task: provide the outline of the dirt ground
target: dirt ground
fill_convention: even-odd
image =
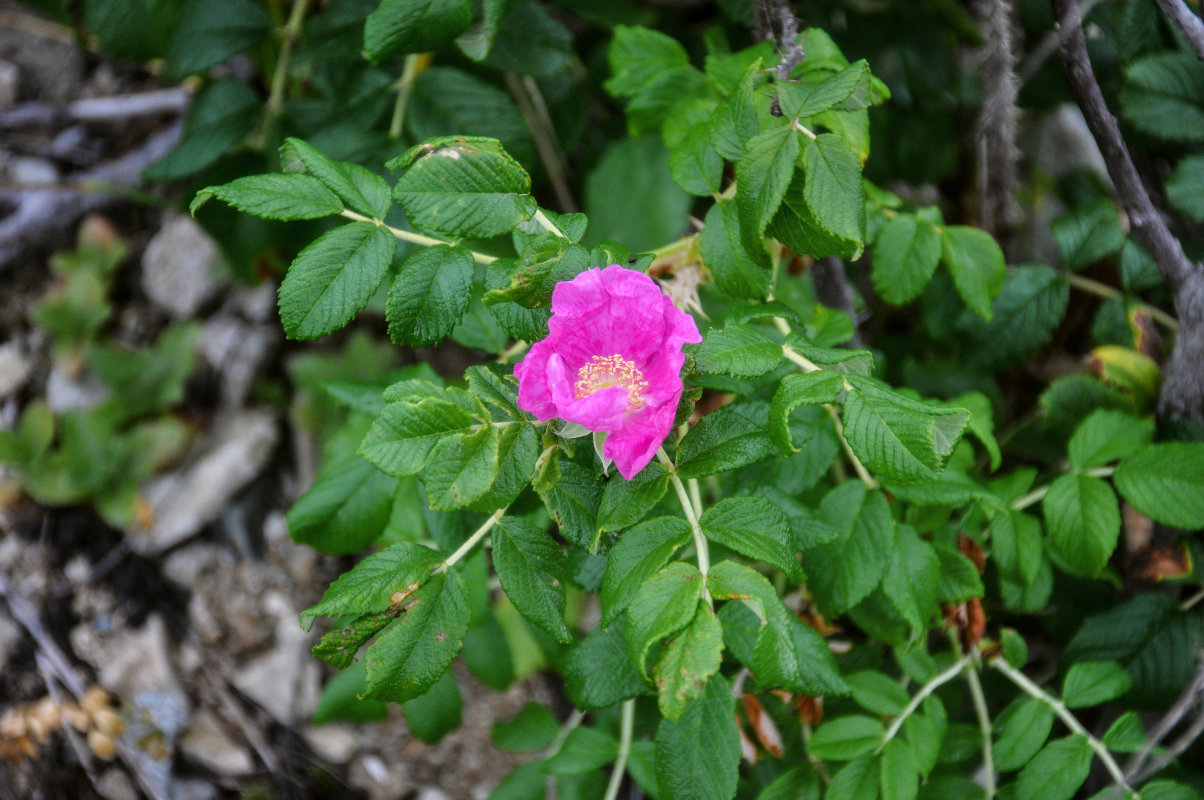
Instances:
[[[197,363],[183,406],[192,434],[187,451],[143,489],[153,523],[137,535],[111,528],[91,506],[42,507],[21,493],[13,472],[0,465],[0,799],[261,797],[482,798],[518,761],[491,746],[490,726],[512,717],[531,699],[556,707],[556,691],[544,682],[528,681],[500,694],[488,690],[458,665],[454,673],[464,700],[462,727],[435,745],[413,739],[395,705],[383,722],[311,724],[313,709],[332,670],[308,654],[319,633],[303,634],[297,618],[353,560],[324,556],[290,541],[283,514],[316,474],[316,447],[311,435],[291,425],[284,401],[266,402],[252,388],[262,376],[280,377],[300,346],[284,342],[275,313],[275,280],[246,288],[222,272],[213,242],[186,216],[175,211],[179,198],[152,187],[152,202],[134,202],[129,193],[98,194],[84,183],[96,179],[136,186],[140,168],[172,147],[188,93],[160,85],[140,67],[120,64],[80,48],[68,30],[45,24],[9,0],[0,0],[0,427],[11,427],[29,402],[44,400],[55,410],[87,409],[104,395],[94,378],[56,366],[49,337],[29,322],[28,310],[55,282],[48,266],[51,253],[72,248],[82,219],[116,233],[129,247],[114,280],[108,336],[126,346],[144,346],[170,321],[193,320],[199,324]],[[157,104],[155,113],[131,113],[133,95]],[[100,117],[77,102],[99,100]]]

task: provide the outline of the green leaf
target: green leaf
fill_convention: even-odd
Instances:
[[[299,498],[289,511],[286,519],[289,532],[294,541],[333,555],[343,555],[362,551],[379,537],[389,519],[398,482],[396,478],[382,472],[358,455],[352,454],[344,458],[325,463],[313,485]]]
[[[951,274],[958,292],[969,309],[985,320],[991,321],[993,315],[992,301],[1000,294],[1007,271],[1004,256],[995,239],[985,231],[967,226],[948,226],[942,230],[942,261]]]
[[[384,56],[397,51],[404,53],[420,53],[437,50],[450,43],[472,23],[472,0],[382,0],[379,6],[368,16],[364,26],[364,54],[373,62],[379,62]]]
[[[1126,67],[1120,102],[1127,120],[1139,130],[1156,138],[1173,142],[1204,142],[1204,69],[1197,58],[1185,52],[1162,52],[1137,59]]]
[[[801,405],[816,405],[835,402],[843,388],[843,378],[835,373],[823,370],[804,374],[792,374],[784,377],[774,395],[770,413],[769,435],[783,455],[800,452],[801,447],[795,447],[790,429],[791,413]]]
[[[690,529],[684,521],[676,517],[659,517],[642,523],[624,533],[609,551],[601,595],[603,612],[602,625],[609,626],[628,607],[642,584],[669,562],[675,552],[690,540]]]
[[[1160,523],[1190,530],[1204,528],[1204,443],[1165,443],[1150,445],[1138,453],[1122,460],[1113,476],[1117,488],[1124,498],[1144,514]]]
[[[1043,500],[1042,506],[1049,532],[1048,548],[1059,564],[1074,574],[1094,578],[1106,564],[1117,544],[1121,520],[1116,498],[1111,488],[1101,479],[1084,475],[1064,475],[1054,480]]]
[[[676,459],[677,471],[682,478],[698,478],[754,463],[769,455],[773,448],[764,429],[764,423],[759,420],[767,409],[758,404],[745,403],[726,406],[706,416],[686,434],[679,445]]]
[[[820,774],[809,765],[800,765],[792,768],[780,775],[760,793],[756,796],[756,800],[819,800],[822,792]]]
[[[705,197],[718,194],[721,190],[723,160],[711,143],[709,126],[705,121],[695,125],[683,140],[671,150],[669,161],[670,172],[677,185],[690,194]]]
[[[434,234],[470,238],[486,238],[511,231],[518,223],[532,215],[537,207],[530,193],[530,178],[520,164],[508,155],[497,140],[481,137],[447,136],[428,140],[415,146],[388,164],[389,168],[404,170],[393,191],[393,195],[416,227]]]
[[[882,742],[885,732],[881,722],[873,718],[857,715],[849,715],[824,721],[815,731],[807,745],[809,755],[825,760],[846,761],[871,752]]]
[[[659,75],[629,102],[626,109],[629,135],[635,137],[668,131],[670,122],[676,123],[682,105],[695,98],[706,95],[707,87],[705,75],[693,66],[670,69]],[[679,142],[675,137],[665,136],[666,144],[674,145]],[[700,121],[700,112],[687,122]]]
[[[391,205],[390,188],[383,178],[358,164],[334,161],[303,140],[288,137],[279,151],[283,170],[287,173],[309,173],[342,200],[351,209],[374,218],[383,219],[388,213]]]
[[[429,461],[423,474],[423,480],[431,509],[451,510],[469,505],[480,498],[489,490],[499,472],[498,460],[499,438],[497,427],[486,425],[475,433],[457,434],[441,439],[430,452]]]
[[[645,660],[652,644],[681,630],[693,619],[701,594],[703,582],[697,568],[684,562],[674,562],[651,577],[640,587],[627,610],[627,636],[629,657],[642,677],[648,677]]]
[[[198,92],[191,105],[180,142],[172,152],[149,167],[144,173],[149,179],[165,182],[192,175],[217,161],[226,151],[243,140],[259,122],[261,101],[254,91],[243,83],[228,78],[209,83]]]
[[[1100,741],[1112,752],[1131,753],[1140,752],[1148,738],[1137,712],[1129,711],[1119,717],[1108,729]]]
[[[1004,577],[1023,586],[1031,585],[1037,576],[1042,559],[1041,525],[1033,516],[1018,511],[1010,510],[992,519],[989,530],[992,557]]]
[[[548,486],[536,486],[549,513],[560,529],[560,534],[570,541],[587,550],[596,545],[596,534],[598,530],[596,519],[602,495],[603,488],[590,471],[576,464],[562,459],[559,466],[561,473],[560,479]]]
[[[391,286],[386,305],[389,335],[394,342],[419,347],[431,347],[448,336],[467,310],[471,296],[474,267],[471,254],[465,249],[439,246],[423,249],[406,259]]]
[[[171,83],[176,83],[188,75],[200,72],[254,45],[263,39],[273,26],[272,18],[263,6],[249,0],[189,0],[179,12],[167,50],[164,66],[164,78]]]
[[[690,65],[688,56],[683,46],[675,39],[658,31],[638,26],[617,25],[614,29],[614,37],[608,51],[611,75],[604,83],[605,89],[613,95],[621,97],[632,97],[639,93],[660,75],[669,70]]]
[[[909,214],[900,214],[888,223],[878,237],[874,251],[872,278],[875,289],[886,302],[898,305],[908,302],[919,296],[931,279],[940,260],[942,248],[940,235],[932,224]]]
[[[868,350],[852,349],[818,346],[807,339],[802,333],[795,331],[787,339],[787,344],[793,349],[824,370],[843,375],[855,375],[868,376],[872,373],[874,365],[872,353]]]
[[[1084,708],[1101,704],[1127,693],[1132,685],[1131,678],[1121,665],[1115,661],[1082,661],[1072,665],[1063,681],[1063,702],[1070,708]]]
[[[866,60],[860,60],[840,71],[833,73],[818,70],[804,74],[800,82],[786,81],[777,86],[782,111],[785,117],[794,119],[810,117],[832,109],[849,110],[866,107],[870,98],[870,73]],[[807,80],[817,75],[821,77],[817,80]]]
[[[700,600],[693,621],[667,641],[656,663],[651,670],[651,675],[658,689],[658,703],[662,716],[670,721],[679,719],[689,702],[702,694],[708,680],[719,671],[723,648],[722,627],[708,604]]]
[[[355,722],[373,722],[386,718],[388,711],[388,704],[377,701],[361,699],[358,695],[363,691],[365,672],[362,661],[353,664],[348,668],[332,677],[324,686],[313,714],[313,723],[318,725],[337,720],[343,720]]]
[[[1016,800],[1070,800],[1086,779],[1091,765],[1092,751],[1085,737],[1077,734],[1048,743],[1022,770],[1017,781],[1015,795]]]
[[[937,590],[938,599],[944,603],[958,603],[965,602],[974,597],[983,597],[984,588],[977,566],[957,548],[956,543],[950,539],[943,540],[935,539],[934,548],[940,563],[940,578]]]
[[[876,800],[879,786],[879,778],[880,760],[869,755],[864,755],[848,763],[835,775],[827,790],[827,796],[831,798],[842,798],[846,800]]]
[[[1078,270],[1119,252],[1125,241],[1125,233],[1121,226],[1120,212],[1110,199],[1102,199],[1095,203],[1078,207],[1053,222],[1051,228],[1064,264],[1069,270]]]
[[[886,501],[880,492],[867,490],[859,481],[849,481],[832,490],[823,500],[819,508],[821,518],[841,532],[831,542],[807,551],[804,555],[804,565],[810,577],[808,586],[824,614],[834,617],[853,607],[877,587],[883,576],[890,559],[895,538],[894,527]]]
[[[501,519],[492,534],[494,566],[506,594],[522,614],[562,643],[572,641],[564,619],[564,588],[559,579],[565,568],[565,558],[563,550],[547,533],[523,519],[508,516]]]
[[[325,335],[344,326],[375,294],[386,274],[396,249],[396,242],[389,232],[370,223],[354,222],[328,231],[304,249],[292,263],[279,290],[279,308],[282,324],[291,339],[312,339]]]
[[[993,315],[989,322],[973,314],[964,314],[956,327],[968,337],[965,350],[969,363],[987,370],[998,370],[1020,362],[1036,353],[1050,341],[1065,316],[1069,297],[1069,285],[1062,273],[1045,266],[1022,266],[1008,272],[998,295],[992,303]]]
[[[741,161],[747,152],[747,143],[758,133],[759,125],[756,105],[758,98],[756,90],[762,64],[760,58],[748,66],[734,92],[714,110],[709,121],[712,142],[722,157],[733,162]]]
[[[1165,185],[1168,202],[1177,212],[1198,223],[1204,223],[1204,169],[1204,154],[1185,158],[1178,163]]]
[[[1071,463],[1080,470],[1103,466],[1113,461],[1131,456],[1146,448],[1153,437],[1155,427],[1153,419],[1142,419],[1120,411],[1101,409],[1092,413],[1076,430],[1070,441],[1068,453]]]
[[[636,524],[657,504],[666,491],[670,475],[660,463],[652,462],[630,481],[615,476],[606,484],[598,511],[597,523],[599,531],[619,531]]]
[[[626,641],[621,624],[609,629],[599,626],[589,633],[572,651],[565,672],[565,691],[575,706],[583,710],[606,708],[644,693],[643,683],[627,655]]]
[[[498,474],[488,492],[472,504],[471,509],[488,513],[511,504],[530,483],[539,455],[539,441],[534,426],[524,423],[508,425],[501,429],[498,450]]]
[[[531,753],[538,752],[548,747],[555,739],[559,732],[559,724],[554,715],[546,707],[535,702],[528,702],[511,721],[495,723],[491,729],[491,736],[494,744],[503,751],[518,753]]]
[[[861,161],[836,134],[823,134],[807,142],[802,153],[802,164],[805,175],[803,195],[807,208],[817,226],[828,234],[855,244],[856,248],[851,257],[858,257],[864,244],[865,230],[865,201],[864,186],[861,174]]]
[[[504,90],[460,69],[444,66],[433,66],[423,70],[416,78],[407,108],[406,126],[415,141],[427,140],[454,132],[461,135],[488,137],[499,141],[506,152],[513,156],[521,163],[528,164],[534,161],[536,153],[529,128],[512,96]]]
[[[676,185],[669,170],[667,153],[659,136],[647,136],[636,139],[621,139],[610,144],[587,177],[585,183],[585,210],[590,222],[585,243],[592,246],[608,240],[621,241],[634,252],[650,250],[676,238],[680,235],[693,199]]]
[[[171,31],[169,9],[154,0],[87,0],[83,4],[83,20],[86,28],[97,36],[107,53],[119,58],[134,61],[143,61],[162,56]]]
[[[920,776],[912,749],[907,743],[899,739],[893,739],[885,744],[881,760],[880,786],[883,800],[914,800],[918,795]]]
[[[435,445],[445,437],[466,430],[474,421],[468,413],[447,401],[428,397],[416,403],[398,402],[388,404],[373,424],[360,447],[360,454],[387,474],[398,476],[415,475],[422,469]]]
[[[685,351],[695,359],[696,370],[705,373],[724,373],[739,377],[753,377],[762,375],[776,368],[782,362],[782,348],[758,330],[750,326],[741,324],[729,324],[721,329],[710,329],[704,336],[700,344],[686,345]]]
[[[896,548],[887,565],[882,586],[886,598],[916,632],[926,631],[930,622],[939,612],[937,593],[940,577],[940,561],[932,545],[918,536],[910,526],[902,525],[896,527],[895,543]]]
[[[457,684],[449,670],[426,692],[403,703],[403,711],[408,729],[416,739],[428,744],[436,743],[461,725],[462,699]]]
[[[599,768],[615,760],[618,752],[618,742],[609,734],[594,728],[579,726],[572,730],[556,754],[545,762],[544,767],[545,772],[561,775],[574,775],[589,772]]]
[[[871,670],[863,670],[845,676],[845,680],[852,688],[852,696],[857,705],[873,714],[881,716],[898,716],[909,703],[910,698],[906,689],[896,681],[884,674]]]
[[[656,735],[656,771],[661,800],[729,800],[736,794],[741,748],[735,716],[734,702],[727,681],[715,674],[708,682],[702,694],[688,703],[685,710],[677,720],[664,719],[659,724]]]
[[[1004,772],[1018,770],[1030,761],[1044,745],[1052,729],[1054,718],[1053,709],[1046,703],[1036,698],[1024,697],[1014,702],[997,721],[998,732],[991,747],[996,767]]]
[[[758,497],[734,497],[722,500],[705,511],[700,520],[700,524],[707,538],[753,560],[762,561],[783,570],[792,581],[803,582],[805,576],[795,556],[792,545],[789,521],[784,512],[769,499]]]
[[[736,176],[739,189],[735,200],[739,212],[740,228],[747,249],[752,253],[759,246],[762,235],[780,205],[791,182],[800,148],[798,135],[791,126],[778,126],[753,136],[747,143],[747,149],[736,165]]]
[[[244,177],[223,185],[206,187],[199,192],[190,205],[192,214],[213,195],[241,211],[266,219],[287,220],[313,219],[337,214],[344,210],[339,198],[317,179],[305,175],[291,174],[270,174]]]
[[[467,591],[461,578],[455,570],[433,576],[406,600],[408,607],[401,617],[390,623],[363,655],[367,670],[366,695],[376,699],[404,702],[425,693],[442,677],[459,651],[468,626],[469,610]]]
[[[938,475],[960,439],[970,416],[965,410],[935,405],[910,399],[868,378],[850,375],[846,380],[852,386],[846,397],[843,416],[845,436],[850,446],[866,468],[886,479],[905,483],[930,480]]]
[[[547,777],[543,770],[543,761],[531,761],[520,766],[508,775],[488,796],[485,800],[544,800],[547,781]]]
[[[759,246],[750,250],[745,247],[742,237],[738,207],[734,201],[721,201],[714,204],[707,212],[704,227],[699,237],[699,246],[703,261],[710,270],[716,284],[721,291],[738,298],[761,300],[767,296],[769,289],[769,263],[763,247]]]
[[[518,0],[502,19],[492,48],[484,61],[495,70],[535,76],[542,78],[561,78],[569,71],[569,59],[573,51],[573,35],[561,21],[547,10],[545,5],[529,0]]]
[[[1170,780],[1152,781],[1141,788],[1141,797],[1145,800],[1201,800],[1201,795],[1193,788],[1185,784]]]
[[[301,624],[307,631],[316,617],[385,612],[393,608],[395,592],[404,594],[402,602],[412,595],[428,576],[431,567],[440,560],[439,554],[427,547],[405,543],[390,546],[366,557],[348,572],[339,577],[326,592],[321,601],[301,613]]]
[[[570,244],[566,247],[563,237],[547,234],[528,245],[518,259],[495,262],[487,268],[486,282],[489,289],[482,299],[488,306],[503,302],[515,302],[527,308],[550,306],[553,292],[558,283],[572,279],[590,266],[589,252],[580,245]]]

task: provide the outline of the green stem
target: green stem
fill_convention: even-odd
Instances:
[[[695,509],[685,486],[680,478],[676,473],[675,467],[662,447],[657,454],[658,458],[666,468],[684,514],[690,526],[696,551],[699,571],[704,580],[704,596],[709,604],[713,604],[711,597],[705,586],[705,580],[710,570],[709,550],[699,522],[699,515],[695,513]]]
[[[620,737],[618,755],[603,800],[616,800],[626,771],[626,764],[633,739],[635,700],[629,699],[623,703],[620,727]]]
[[[983,757],[984,785],[986,800],[992,800],[996,793],[996,774],[993,761],[992,742],[992,725],[983,691],[976,669],[972,668],[965,671],[973,703],[983,739]]]
[[[700,488],[698,480],[694,478],[687,479],[687,485],[691,501],[694,511],[696,517],[700,518],[702,514],[702,502]]]
[[[1140,800],[1140,796],[1126,781],[1123,771],[1103,744],[1086,730],[1060,699],[1053,697],[1032,681],[1022,672],[1012,667],[1004,658],[996,658],[989,663],[1024,692],[1048,705],[1067,727],[1073,732],[1084,737],[1111,776],[1118,787],[1127,792],[1133,798]]]
[[[821,367],[805,357],[788,345],[783,344],[782,347],[783,355],[789,360],[801,368],[804,373],[808,373],[820,371]]]
[[[453,554],[451,554],[442,564],[437,567],[436,571],[446,571],[470,552],[482,538],[492,530],[504,515],[506,508],[496,510]]]
[[[1036,488],[1011,503],[1012,510],[1023,510],[1041,501],[1049,491],[1051,484],[1047,484]],[[1105,478],[1110,476],[1116,471],[1114,466],[1094,468],[1082,471],[1081,474],[1092,477]]]
[[[880,753],[887,743],[896,736],[907,718],[919,707],[924,699],[933,693],[936,689],[955,678],[967,667],[971,660],[971,656],[967,655],[961,658],[950,668],[931,679],[913,696],[911,700],[901,713],[894,719],[885,734],[882,742],[874,752]]]
[[[397,96],[394,107],[389,130],[389,138],[395,140],[400,138],[403,132],[405,115],[409,98],[412,92],[414,81],[420,70],[420,65],[425,57],[424,54],[410,53],[405,59],[402,74],[397,84]]]
[[[546,230],[561,238],[567,239],[566,234],[545,215],[541,209],[537,209],[532,218],[534,221]]]
[[[454,246],[456,243],[423,235],[415,232],[402,230],[389,225],[379,219],[363,215],[345,208],[339,215],[352,220],[372,223],[387,230],[398,239],[428,247],[441,245]],[[470,252],[475,262],[487,265],[496,261],[497,257],[471,251]]]
[[[267,101],[257,144],[259,148],[266,146],[272,122],[279,114],[282,108],[288,68],[292,53],[311,0],[295,0],[283,32],[283,40],[280,52],[275,65],[272,78],[269,97]]]
[[[1122,299],[1126,296],[1117,289],[1102,283],[1071,272],[1062,272],[1069,285],[1077,289],[1104,299]],[[1145,306],[1149,311],[1151,318],[1173,333],[1178,330],[1178,323],[1173,317],[1160,309],[1146,304]]]

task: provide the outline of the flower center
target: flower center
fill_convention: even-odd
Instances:
[[[633,362],[627,360],[618,354],[606,356],[593,355],[590,361],[579,369],[578,378],[574,385],[576,399],[583,399],[605,388],[620,386],[627,389],[630,409],[642,408],[644,404],[641,392],[650,385],[644,380],[642,373]]]

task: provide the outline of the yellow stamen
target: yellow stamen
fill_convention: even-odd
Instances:
[[[635,366],[634,362],[626,360],[618,354],[608,356],[592,356],[590,362],[582,366],[578,373],[578,379],[574,385],[576,399],[583,399],[603,389],[620,385],[628,391],[629,409],[643,408],[642,391],[648,387],[648,382],[643,380],[642,372]]]

